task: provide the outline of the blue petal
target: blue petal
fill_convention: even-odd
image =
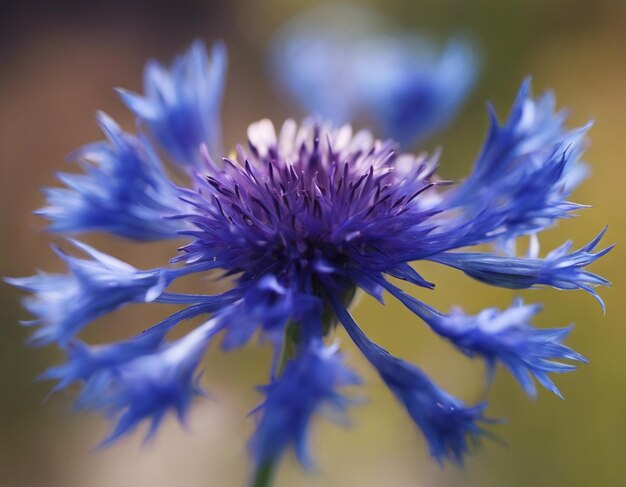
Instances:
[[[490,107],[490,130],[482,151],[475,164],[473,171],[464,183],[448,194],[442,206],[446,208],[462,208],[465,218],[471,219],[483,212],[499,216],[490,232],[498,231],[502,245],[517,236],[538,232],[552,225],[557,219],[566,218],[582,206],[566,200],[587,174],[587,165],[580,160],[586,146],[585,136],[591,124],[568,131],[564,126],[567,114],[555,111],[555,98],[550,92],[535,100],[530,97],[530,78],[522,84],[508,121],[501,127]]]
[[[307,437],[313,415],[324,406],[329,406],[336,412],[343,413],[351,401],[336,391],[338,387],[360,384],[358,376],[343,364],[342,357],[335,346],[325,347],[318,341],[311,341],[294,359],[288,362],[283,375],[262,388],[266,396],[264,402],[255,410],[261,417],[255,433],[250,442],[252,452],[258,465],[278,459],[289,446],[293,447],[301,463],[306,467],[311,466]]]
[[[482,416],[487,404],[483,403],[468,408],[460,401],[439,388],[418,368],[393,356],[370,340],[361,330],[344,306],[332,296],[329,298],[339,319],[352,339],[371,364],[375,367],[383,380],[398,399],[406,408],[408,413],[422,431],[428,442],[431,455],[441,463],[447,459],[460,463],[472,444],[476,443],[485,432],[477,423],[493,421]]]
[[[537,305],[525,305],[519,300],[511,307],[503,311],[493,308],[486,309],[474,316],[464,314],[461,310],[455,310],[449,315],[438,312],[389,283],[385,283],[386,289],[412,311],[426,322],[435,332],[451,341],[458,348],[469,356],[480,356],[486,361],[490,378],[497,362],[502,363],[513,375],[528,395],[535,396],[536,390],[531,374],[545,387],[561,398],[561,393],[546,373],[561,373],[575,370],[575,366],[556,361],[562,359],[574,361],[587,362],[584,357],[561,343],[572,330],[573,326],[557,329],[536,329],[530,323],[531,318],[540,311],[541,307]]]
[[[597,286],[610,286],[610,281],[583,269],[588,265],[594,262],[612,249],[613,245],[594,253],[592,252],[606,231],[606,227],[597,237],[584,247],[570,253],[571,242],[567,242],[562,246],[548,254],[544,259],[534,258],[523,258],[509,257],[486,253],[480,253],[446,252],[429,257],[429,260],[453,267],[482,282],[496,286],[513,289],[522,289],[543,285],[565,290],[583,289],[595,297],[604,309],[604,303],[592,287]]]
[[[199,303],[179,311],[175,313],[136,336],[130,339],[114,343],[90,346],[78,340],[73,340],[64,347],[68,357],[67,363],[52,367],[39,376],[38,380],[56,380],[57,383],[51,392],[59,391],[76,382],[86,382],[99,372],[113,369],[136,358],[156,352],[161,345],[167,332],[181,321],[190,319],[201,314],[210,313],[226,305],[235,299],[232,292],[228,292],[221,295],[213,296],[203,296]]]
[[[198,377],[195,372],[210,340],[220,328],[215,320],[211,320],[180,339],[164,346],[155,352],[130,359],[115,366],[103,369],[90,378],[77,400],[77,406],[82,409],[100,410],[116,418],[116,425],[100,445],[107,446],[133,430],[142,420],[149,419],[152,423],[145,440],[153,436],[168,410],[174,410],[182,423],[193,398],[199,395],[205,395],[198,383]]]
[[[90,346],[78,340],[71,341],[67,346],[68,361],[64,364],[51,367],[38,377],[38,380],[56,380],[57,382],[51,392],[56,392],[63,389],[76,382],[86,381],[99,371],[129,361],[142,355],[146,355],[156,350],[163,337],[157,334],[145,334],[122,342],[106,345]]]
[[[57,177],[68,188],[45,188],[48,205],[36,212],[50,221],[49,230],[56,232],[76,232],[101,231],[136,240],[156,240],[177,237],[177,231],[184,227],[183,222],[164,218],[178,212],[183,208],[173,184],[168,180],[158,159],[146,141],[124,133],[114,121],[101,112],[97,119],[108,140],[88,145],[75,152],[72,157],[82,163],[84,174],[58,173]]]
[[[93,320],[130,302],[150,302],[156,300],[174,279],[194,269],[169,269],[159,268],[145,271],[139,270],[109,255],[102,253],[83,243],[73,241],[71,242],[91,258],[82,259],[65,254],[60,249],[54,249],[68,267],[68,274],[50,274],[40,273],[32,277],[6,279],[7,283],[34,293],[24,299],[24,307],[38,318],[33,324],[40,325],[30,340],[35,344],[44,345],[56,341],[63,345],[68,343],[71,338]]]
[[[148,62],[144,72],[144,95],[140,96],[122,89],[117,90],[122,100],[128,107],[148,128],[159,143],[179,165],[198,165],[202,159],[200,148],[204,143],[215,158],[222,157],[220,110],[225,81],[227,65],[227,55],[225,46],[221,43],[216,43],[213,47],[210,60],[203,42],[196,40],[186,54],[176,59],[169,70],[155,61]]]
[[[222,345],[225,350],[231,350],[245,345],[260,325],[264,333],[282,338],[284,327],[290,319],[299,321],[305,313],[320,313],[320,300],[312,296],[296,293],[282,286],[274,275],[267,275],[250,287],[242,298],[231,306],[223,308],[218,314],[218,318],[225,328],[225,333]]]

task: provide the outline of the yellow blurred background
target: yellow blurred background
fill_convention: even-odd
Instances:
[[[61,2],[4,2],[0,23],[0,276],[28,276],[36,269],[61,270],[49,247],[50,237],[41,231],[43,222],[30,213],[44,203],[38,188],[54,183],[54,170],[71,169],[63,160],[67,153],[84,143],[101,138],[92,115],[101,108],[131,130],[134,123],[111,89],[114,85],[140,90],[142,65],[149,56],[168,61],[195,38],[226,40],[230,54],[230,69],[223,115],[227,145],[243,140],[248,123],[267,116],[276,122],[301,113],[271,90],[265,69],[265,50],[272,33],[289,17],[322,2],[297,0],[145,1]],[[423,438],[343,333],[338,335],[349,360],[364,378],[367,402],[351,409],[352,426],[344,430],[319,417],[314,426],[311,440],[318,468],[312,475],[303,475],[290,455],[279,471],[276,486],[330,486],[617,487],[626,485],[626,268],[622,245],[591,268],[613,282],[613,288],[599,290],[607,305],[606,317],[592,298],[581,292],[535,291],[521,293],[530,302],[540,301],[546,305],[537,323],[542,326],[578,325],[568,343],[590,359],[590,364],[555,380],[567,399],[563,401],[542,390],[536,402],[527,398],[509,375],[499,370],[489,393],[490,415],[508,420],[492,429],[507,445],[487,440],[466,462],[465,468],[439,467],[427,454]],[[504,118],[523,77],[532,73],[535,93],[554,88],[559,106],[572,108],[572,125],[595,119],[586,159],[592,164],[593,176],[576,191],[574,200],[594,206],[541,238],[545,250],[569,238],[583,245],[608,223],[607,243],[625,241],[626,171],[626,2],[615,0],[484,0],[476,3],[461,0],[363,1],[383,12],[403,30],[416,30],[441,40],[460,32],[470,35],[482,49],[483,69],[476,89],[457,120],[445,134],[427,142],[425,150],[444,145],[441,174],[456,179],[466,174],[482,143],[487,125],[485,102],[490,99]],[[171,417],[152,444],[142,449],[139,433],[104,451],[92,451],[108,427],[103,418],[71,413],[71,398],[61,393],[41,404],[51,384],[33,382],[37,374],[63,358],[56,350],[24,347],[27,331],[16,323],[27,316],[19,307],[17,292],[0,284],[0,487],[204,487],[245,485],[250,472],[245,443],[254,425],[245,415],[260,399],[252,387],[265,382],[269,351],[252,346],[227,356],[214,345],[206,361],[204,383],[216,399],[198,402],[192,410],[186,432]],[[369,335],[396,355],[419,364],[449,391],[471,403],[485,398],[483,366],[460,355],[392,300],[385,307],[364,298],[354,312]],[[506,306],[515,294],[481,285],[456,272],[422,264],[419,270],[438,286],[436,291],[419,294],[442,311],[457,303],[470,313],[491,305]],[[99,321],[87,335],[94,340],[109,340],[124,336],[158,320],[168,309],[134,306]],[[138,266],[157,265],[174,254],[176,244],[131,245],[116,239],[91,236],[85,240]]]

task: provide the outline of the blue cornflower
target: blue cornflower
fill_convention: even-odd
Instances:
[[[581,207],[565,199],[582,179],[587,167],[580,162],[586,129],[564,129],[565,115],[555,111],[552,96],[532,99],[527,81],[522,86],[508,122],[502,128],[494,121],[474,169],[466,181],[454,187],[435,176],[438,156],[402,154],[393,140],[379,140],[366,130],[354,132],[348,124],[338,129],[316,119],[287,120],[278,132],[268,119],[249,126],[247,147],[237,146],[233,156],[215,159],[216,145],[210,145],[215,125],[199,123],[207,98],[217,107],[223,86],[208,74],[204,48],[197,44],[170,69],[149,67],[146,97],[126,95],[145,133],[130,136],[104,115],[99,118],[108,140],[82,148],[75,157],[84,163],[86,175],[61,175],[68,189],[46,191],[50,203],[42,212],[59,232],[105,231],[129,239],[148,240],[175,237],[187,240],[168,265],[143,271],[77,241],[69,241],[87,256],[80,258],[55,249],[68,268],[67,274],[42,274],[7,281],[32,293],[24,304],[35,317],[34,345],[57,343],[68,355],[67,363],[50,368],[40,377],[57,381],[55,392],[76,383],[82,384],[76,407],[101,411],[117,420],[103,444],[110,444],[145,420],[150,421],[149,439],[170,410],[183,421],[193,397],[203,395],[197,371],[208,345],[219,333],[226,351],[244,346],[256,334],[275,350],[263,401],[255,410],[258,426],[250,444],[256,467],[255,485],[267,485],[276,463],[291,446],[304,466],[311,466],[306,437],[316,412],[329,408],[342,414],[353,401],[344,389],[359,384],[358,376],[345,365],[336,345],[323,344],[341,324],[424,435],[434,459],[461,462],[469,449],[487,434],[486,402],[468,406],[439,387],[416,366],[394,356],[369,339],[347,310],[359,288],[382,302],[384,291],[395,297],[439,335],[467,355],[484,359],[489,372],[502,363],[530,396],[536,393],[533,379],[560,396],[550,374],[571,371],[584,357],[563,343],[572,328],[537,329],[530,322],[541,307],[516,301],[509,309],[488,308],[472,316],[456,309],[446,315],[397,288],[392,278],[431,290],[435,287],[409,264],[415,260],[428,260],[455,268],[484,283],[517,290],[540,286],[587,291],[601,301],[594,288],[610,283],[585,268],[611,249],[594,251],[605,231],[574,253],[569,242],[540,258],[537,234]],[[181,309],[136,336],[115,343],[88,345],[77,335],[94,320],[125,305],[166,302]],[[172,293],[167,288],[181,277],[220,269],[233,287],[219,295]],[[191,178],[186,188],[172,184],[150,141],[155,140]],[[174,341],[167,335],[179,322],[207,314],[209,320]],[[530,234],[531,250],[525,258],[514,255],[516,237]],[[465,247],[493,242],[508,253],[468,251]],[[211,69],[218,69],[226,55],[218,44]]]
[[[385,20],[361,7],[343,5],[318,8],[290,21],[276,34],[270,50],[270,71],[279,86],[293,97],[308,113],[318,115],[337,124],[343,124],[358,116],[372,121],[385,135],[393,138],[402,146],[409,146],[444,128],[454,117],[474,85],[477,76],[479,63],[476,51],[468,40],[460,37],[452,39],[441,49],[427,38],[414,35],[382,34],[374,35],[363,26],[370,26],[372,31]]]

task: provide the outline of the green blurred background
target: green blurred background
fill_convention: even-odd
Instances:
[[[321,2],[295,0],[139,2],[116,0],[105,2],[3,2],[0,18],[0,275],[30,275],[35,269],[60,270],[39,220],[30,213],[43,203],[39,188],[54,183],[53,171],[64,167],[64,156],[75,147],[101,137],[92,117],[96,108],[106,111],[131,130],[133,121],[111,90],[114,85],[140,90],[142,65],[149,56],[168,60],[197,36],[209,42],[223,37],[232,57],[224,109],[225,136],[229,145],[244,138],[247,124],[265,116],[277,122],[300,113],[273,92],[265,74],[264,54],[268,39],[284,20]],[[527,300],[546,303],[537,323],[543,327],[578,323],[569,343],[591,360],[578,371],[556,379],[567,400],[563,401],[541,390],[537,401],[529,400],[509,376],[500,370],[489,393],[491,416],[507,418],[507,423],[492,428],[509,446],[487,440],[462,468],[441,468],[428,457],[423,438],[344,335],[338,334],[349,360],[364,376],[367,402],[351,410],[352,426],[342,430],[321,418],[314,425],[312,441],[318,468],[314,475],[304,476],[290,456],[279,472],[277,486],[428,486],[524,487],[531,486],[626,486],[626,300],[623,294],[626,268],[621,245],[592,268],[613,281],[613,288],[599,290],[607,305],[606,317],[592,298],[580,292],[534,291],[522,293]],[[445,177],[462,178],[480,148],[487,124],[485,100],[493,101],[499,114],[505,116],[523,76],[533,74],[535,92],[554,88],[560,106],[571,107],[573,125],[596,119],[586,160],[592,162],[593,176],[576,191],[574,200],[594,206],[541,237],[544,250],[570,238],[583,245],[608,223],[607,243],[625,239],[626,2],[615,0],[486,0],[474,2],[446,0],[368,1],[403,29],[416,29],[442,40],[459,32],[471,35],[482,49],[483,71],[475,92],[450,130],[426,144],[425,150],[444,145],[441,172]],[[16,292],[4,284],[0,285],[0,487],[244,486],[250,470],[245,445],[253,424],[245,415],[260,399],[251,386],[265,382],[269,351],[253,347],[226,356],[214,346],[207,359],[204,382],[217,399],[198,402],[191,412],[187,431],[168,420],[154,443],[143,449],[139,433],[104,451],[92,451],[108,426],[100,417],[72,414],[70,397],[60,394],[41,404],[51,384],[33,382],[35,376],[62,357],[53,349],[32,349],[22,345],[28,333],[15,323],[26,315],[19,307]],[[482,365],[460,356],[392,300],[385,308],[364,298],[354,313],[370,336],[399,356],[418,363],[443,386],[470,403],[485,398]],[[470,313],[491,305],[506,306],[514,293],[481,285],[453,271],[419,264],[424,276],[438,284],[438,291],[418,294],[443,311],[457,303]],[[133,306],[98,322],[88,336],[94,340],[114,340],[153,322],[169,310]],[[100,237],[85,239],[136,265],[153,266],[174,254],[172,245],[136,245]]]

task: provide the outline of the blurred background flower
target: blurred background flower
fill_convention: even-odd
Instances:
[[[351,4],[330,4],[307,12],[294,18],[281,27],[270,43],[270,74],[280,93],[288,93],[303,107],[306,114],[316,115],[339,124],[350,122],[358,117],[377,128],[380,136],[391,137],[405,147],[422,140],[427,136],[440,130],[453,119],[474,84],[478,70],[478,55],[470,41],[461,37],[449,40],[440,48],[427,34],[420,36],[409,30],[404,30],[373,11]]]
[[[134,122],[110,88],[117,85],[142,92],[141,67],[147,57],[167,61],[195,38],[222,39],[229,45],[229,81],[222,109],[225,148],[244,138],[248,123],[267,116],[277,122],[297,114],[301,96],[273,89],[266,58],[278,31],[319,2],[299,0],[219,1],[182,0],[177,2],[120,1],[80,3],[67,0],[59,2],[6,2],[0,21],[0,103],[1,231],[0,275],[30,275],[34,266],[60,272],[61,266],[48,247],[49,236],[32,231],[45,223],[30,212],[44,203],[38,188],[54,184],[54,172],[71,149],[101,137],[93,116],[95,107],[105,110],[130,131]],[[467,459],[465,470],[441,469],[429,459],[425,446],[373,372],[343,336],[344,352],[366,382],[369,401],[351,410],[351,432],[318,422],[312,437],[319,473],[302,477],[293,458],[279,474],[277,485],[404,485],[437,486],[620,485],[624,480],[623,453],[626,449],[626,374],[623,356],[625,305],[620,299],[626,266],[619,249],[591,268],[611,280],[614,287],[602,293],[608,309],[606,319],[597,305],[581,292],[580,301],[550,290],[533,291],[526,301],[546,304],[537,325],[554,328],[576,319],[579,325],[567,342],[592,362],[575,373],[557,378],[564,402],[541,390],[538,403],[529,401],[510,375],[500,371],[490,394],[490,415],[511,420],[497,432],[510,446],[506,449],[492,443]],[[415,35],[429,39],[426,49],[437,67],[460,45],[447,43],[461,34],[470,36],[472,53],[480,45],[480,77],[471,65],[474,92],[470,81],[452,111],[459,114],[446,131],[428,135],[418,123],[403,142],[429,150],[445,144],[440,174],[452,179],[464,176],[478,154],[488,122],[483,103],[490,98],[499,114],[506,112],[522,78],[532,73],[536,93],[554,88],[560,106],[572,107],[571,127],[595,118],[587,159],[593,176],[576,190],[574,200],[594,205],[594,212],[573,223],[566,221],[546,234],[541,244],[548,250],[571,236],[579,248],[607,222],[610,227],[606,242],[622,240],[625,230],[620,190],[623,172],[626,59],[626,5],[610,0],[591,3],[576,0],[481,2],[480,7],[458,0],[374,1],[362,2],[387,18],[381,25],[375,13],[342,21],[344,35],[373,36],[389,77],[398,58],[414,56],[415,50],[396,52],[397,39]],[[33,383],[33,378],[62,357],[53,349],[31,350],[21,346],[29,332],[14,324],[23,317],[14,290],[3,284],[0,290],[4,326],[0,330],[4,350],[0,357],[0,485],[68,487],[97,486],[243,485],[249,474],[244,466],[246,442],[253,425],[243,417],[261,398],[248,386],[265,383],[263,364],[269,360],[269,351],[249,348],[227,356],[214,345],[204,365],[216,401],[201,401],[195,405],[187,434],[168,418],[155,444],[143,450],[140,434],[102,452],[91,452],[108,426],[99,418],[79,415],[69,420],[69,400],[60,395],[41,405],[51,383]],[[416,324],[410,312],[391,300],[384,309],[364,298],[353,313],[369,336],[404,359],[419,363],[440,384],[472,404],[484,398],[482,364],[458,355],[449,345]],[[477,285],[454,272],[426,263],[419,267],[441,289],[429,302],[440,310],[458,303],[470,316],[488,306],[508,307],[514,292]],[[364,125],[374,118],[383,133],[393,133],[396,114],[381,113],[377,77],[367,77],[371,84],[356,91],[346,87],[347,98],[337,101],[337,121],[355,112]],[[128,336],[173,311],[129,308],[97,323],[85,336],[96,344]],[[141,268],[151,268],[170,256],[169,246],[158,243],[136,246],[94,236],[87,241]],[[342,38],[335,44],[339,53],[359,48]],[[349,93],[359,94],[365,105],[353,108]],[[342,19],[321,19],[326,33]],[[464,110],[456,110],[467,96]]]

